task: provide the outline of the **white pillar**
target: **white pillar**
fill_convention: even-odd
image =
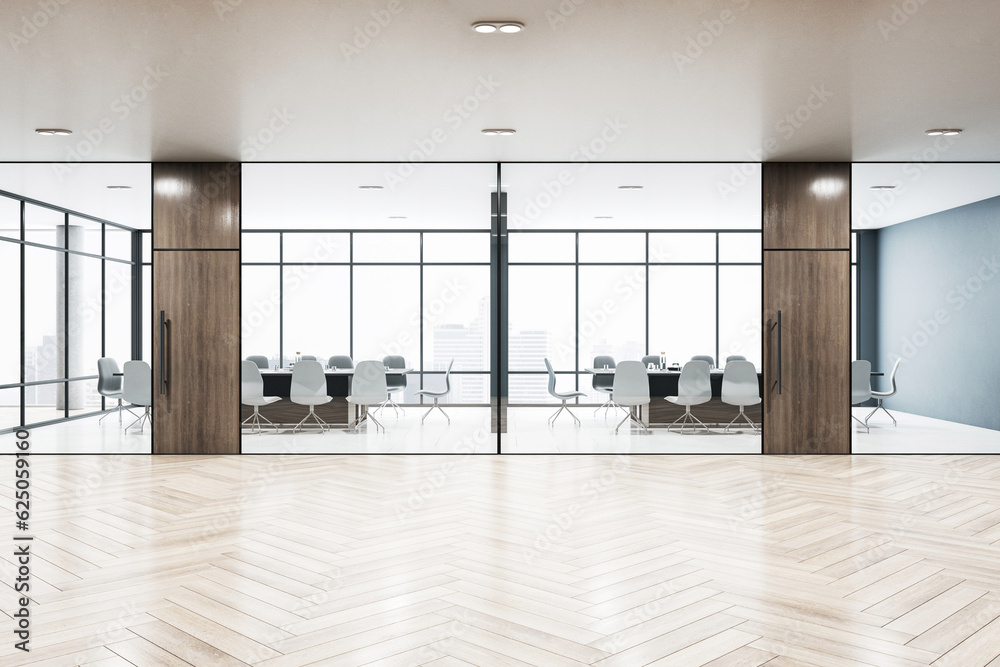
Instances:
[[[68,271],[63,257],[58,257],[57,264],[56,289],[57,357],[57,369],[60,377],[78,377],[86,374],[88,363],[83,357],[83,337],[81,313],[83,308],[84,286],[83,256],[68,254]],[[70,383],[69,392],[69,410],[84,409],[86,388],[82,382]],[[70,248],[82,248],[84,241],[84,227],[77,225],[69,225],[68,230]],[[61,385],[56,389],[56,408],[62,410],[65,406],[65,394]],[[57,245],[64,246],[67,227],[59,224],[56,228]],[[64,304],[67,298],[69,307],[68,337],[64,313]],[[67,369],[64,352],[69,344],[69,366]],[[89,361],[90,366],[96,367],[97,359]],[[68,281],[63,279],[68,275]]]

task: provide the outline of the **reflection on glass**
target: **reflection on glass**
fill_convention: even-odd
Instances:
[[[314,356],[324,365],[331,355],[349,354],[350,345],[349,318],[350,309],[349,268],[341,266],[287,266],[283,271],[284,363],[287,367],[297,354]],[[245,355],[262,354],[270,358],[273,353],[270,341],[275,340],[278,325],[276,308],[271,322],[260,329],[267,340],[259,340],[254,347],[244,347]],[[273,291],[263,299],[263,303],[277,303]],[[257,307],[262,318],[268,316]],[[255,267],[271,271],[273,267]],[[373,287],[382,287],[376,283]]]

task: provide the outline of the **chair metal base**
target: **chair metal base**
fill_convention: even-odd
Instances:
[[[605,409],[605,420],[608,415],[608,411],[618,407],[628,413],[628,409],[614,402],[609,395],[609,399],[595,410],[594,414],[596,415],[602,408]]]
[[[262,431],[261,420],[272,426],[277,433],[279,427],[259,413],[259,406],[255,405],[253,414],[241,423],[241,428],[249,423],[251,429],[251,433],[255,433],[252,429],[253,425],[257,428],[256,433],[261,435]]]
[[[756,425],[745,413],[744,406],[740,405],[740,409],[739,413],[725,428],[724,432],[728,433],[729,429],[742,417],[745,422],[750,425],[753,430],[755,435],[760,435],[760,429]],[[741,423],[739,427],[743,427]]]
[[[122,414],[123,406],[122,399],[117,399],[117,410],[119,421],[120,428],[122,424]],[[112,413],[106,411],[103,416],[99,418],[98,422],[99,426],[105,417]],[[123,408],[127,411],[135,418],[139,418],[139,416],[132,412],[130,408]]]
[[[312,416],[320,428],[320,432],[324,434],[329,427],[329,425],[315,413],[315,405],[309,405],[309,412],[292,430],[293,433],[297,432],[299,428],[303,427],[307,420]]]
[[[360,433],[360,427],[367,421],[369,421],[376,425],[376,433],[380,429],[384,432],[384,426],[375,418],[374,413],[377,409],[381,408],[381,405],[373,411],[369,410],[366,405],[359,405],[361,412],[360,416],[353,425],[349,425],[348,430],[356,433]]]
[[[126,427],[124,431],[127,435],[128,430],[134,426],[138,423],[140,425],[139,429],[141,433],[144,429],[144,423],[148,421],[151,425],[150,406],[144,406],[144,411],[142,415],[135,421],[127,427]]]
[[[426,418],[434,409],[438,409],[446,418],[450,426],[450,418],[444,410],[440,407],[438,398],[434,397],[433,400],[433,404],[431,408],[425,413],[421,419],[421,424],[423,424]]]
[[[892,421],[894,427],[896,427],[897,423],[895,419],[883,405],[881,398],[877,398],[877,407],[864,419],[864,423],[866,427],[870,418],[880,409],[888,415]]]
[[[642,429],[644,433],[650,433],[649,428],[639,419],[635,413],[635,407],[628,410],[626,416],[617,425],[615,429],[615,434],[617,435],[621,426],[628,422],[629,422],[638,426]],[[624,406],[620,406],[624,408]]]
[[[572,417],[577,427],[581,425],[580,421],[571,411],[567,405],[567,399],[562,399],[562,404],[558,411],[548,419],[548,424],[550,428],[554,426],[555,421],[562,412],[564,411]]]
[[[388,406],[390,406],[394,409],[394,413],[397,417],[400,412],[405,416],[405,410],[394,401],[392,399],[390,394],[389,398],[378,406],[374,412],[378,412]]]
[[[697,425],[700,425],[708,434],[712,431],[691,412],[691,406],[687,405],[685,408],[685,413],[680,417],[670,424],[667,428],[668,431],[672,429],[679,421],[681,424],[679,432],[683,434],[685,426],[689,424],[692,426],[692,434],[697,430]]]
[[[866,433],[870,432],[866,422],[862,421],[852,414],[852,419],[856,421],[865,429]]]

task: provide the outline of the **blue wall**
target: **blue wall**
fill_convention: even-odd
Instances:
[[[863,339],[870,348],[861,354],[873,361],[873,369],[889,371],[897,357],[905,358],[897,374],[898,394],[884,402],[888,408],[966,424],[1000,430],[1000,240],[1000,196],[878,230],[875,241],[869,245],[875,258],[874,272],[878,286],[876,317],[867,320],[875,326],[874,336],[862,317]],[[875,390],[888,390],[888,377],[872,380]],[[877,342],[875,350],[870,349],[872,339]]]

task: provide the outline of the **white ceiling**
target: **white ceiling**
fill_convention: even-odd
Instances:
[[[942,126],[966,129],[942,158],[953,162],[1000,159],[1000,92],[995,68],[1000,59],[1000,1],[984,0],[940,2],[675,0],[282,0],[101,0],[49,3],[55,16],[40,14],[43,3],[18,0],[0,4],[0,25],[4,25],[0,161],[210,160],[287,161],[430,159],[440,161],[572,161],[592,141],[600,161],[911,160],[931,145],[923,130]],[[476,34],[468,26],[479,19],[517,19],[528,26],[520,35]],[[386,23],[362,50],[345,57],[344,48],[367,26],[374,34],[373,12]],[[36,127],[68,127],[72,137],[36,137]],[[484,137],[481,128],[514,127],[516,137]],[[11,40],[31,20],[44,25]],[[452,108],[466,101],[472,110],[461,117]],[[797,109],[806,121],[788,122]]]
[[[855,164],[852,168],[852,224],[855,230],[874,229],[896,224],[1000,195],[1000,164],[889,163],[885,164]],[[888,191],[874,191],[869,188],[873,185],[896,185],[895,189]]]

